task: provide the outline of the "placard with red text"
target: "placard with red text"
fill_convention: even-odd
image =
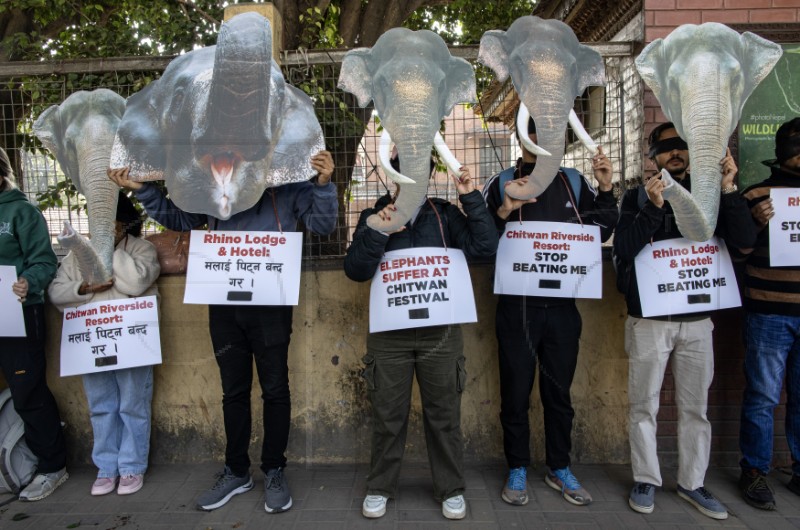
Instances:
[[[776,267],[800,265],[800,188],[771,188],[770,193],[775,214],[769,222],[769,238],[770,266]]]
[[[476,322],[477,316],[471,280],[465,256],[460,249],[424,247],[386,252],[372,280],[370,299],[370,333],[374,332],[461,323]]]
[[[301,268],[302,236],[301,232],[284,232],[206,231],[198,230],[191,233],[184,303],[192,304],[245,305],[298,305]]]
[[[530,221],[519,222],[510,221],[501,237],[496,259],[494,294],[575,298],[602,298],[602,260],[599,226],[568,223]]]
[[[693,242],[683,238],[664,240],[649,244],[635,257],[635,267],[643,316],[647,317],[702,312],[741,306],[741,300],[730,256],[723,240],[715,237],[703,243]]]
[[[64,310],[62,331],[60,376],[65,376],[108,371],[162,363],[157,303],[157,296],[99,301]]]

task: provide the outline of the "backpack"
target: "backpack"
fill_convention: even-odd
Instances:
[[[559,171],[565,174],[570,184],[576,203],[581,203],[580,202],[581,188],[582,190],[581,182],[582,176],[578,170],[571,168],[560,167]],[[499,182],[500,202],[502,203],[504,199],[504,194],[505,184],[513,179],[515,174],[516,168],[508,168],[500,173],[498,178]],[[577,209],[577,204],[575,206]]]
[[[27,445],[24,438],[24,423],[14,408],[10,389],[6,389],[0,393],[0,493],[9,493],[18,494],[23,487],[30,483],[35,473],[38,462],[38,458],[33,453]]]

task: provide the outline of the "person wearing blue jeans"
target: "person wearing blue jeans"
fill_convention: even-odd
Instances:
[[[787,406],[785,424],[785,433],[792,459],[792,476],[787,488],[800,496],[800,266],[774,267],[770,265],[770,246],[768,222],[775,215],[770,193],[771,188],[800,188],[800,116],[781,125],[776,134],[776,159],[764,162],[771,168],[771,177],[750,187],[743,193],[761,230],[754,248],[742,250],[747,256],[745,275],[744,306],[746,311],[744,337],[746,347],[744,367],[746,382],[742,406],[740,426],[741,474],[739,484],[745,502],[759,509],[772,510],[776,508],[774,494],[766,480],[772,461],[774,409],[779,403],[784,376],[786,381]]]
[[[153,366],[140,366],[131,368],[84,374],[83,379],[94,437],[92,458],[99,471],[90,493],[95,496],[105,495],[117,489],[119,495],[134,494],[142,488],[148,464],[151,424],[151,406],[153,390]],[[140,238],[142,226],[141,217],[127,196],[120,192],[118,199],[115,227],[115,248],[113,256],[113,275],[111,280],[99,283],[89,283],[83,279],[75,254],[71,252],[64,258],[57,274],[48,291],[51,301],[61,310],[91,302],[126,299],[133,297],[158,295],[156,281],[161,271],[154,245]]]

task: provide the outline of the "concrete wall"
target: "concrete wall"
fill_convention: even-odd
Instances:
[[[367,330],[369,284],[357,284],[348,280],[340,270],[303,272],[299,307],[295,310],[289,366],[293,405],[289,455],[292,461],[311,463],[364,462],[369,459],[370,408],[360,371]],[[183,305],[184,276],[170,276],[159,279],[162,304],[161,332],[164,363],[156,367],[151,462],[197,462],[223,459],[224,439],[219,375],[210,345],[205,306]],[[604,300],[580,301],[584,324],[579,363],[572,392],[576,411],[573,454],[577,462],[627,462],[627,363],[623,349],[624,302],[614,287],[612,267],[606,262],[604,278]],[[468,461],[502,459],[502,434],[499,422],[499,392],[494,325],[495,298],[491,291],[491,266],[473,266],[472,273],[480,323],[464,325],[468,376],[468,385],[462,401],[464,442]],[[66,424],[71,460],[90,463],[91,430],[80,377],[59,378],[60,314],[51,305],[48,309],[48,338],[49,380]],[[426,460],[418,393],[415,387],[407,448],[409,460]],[[535,460],[543,461],[542,408],[535,390],[531,412]],[[252,457],[257,463],[262,429],[260,418],[254,418]],[[253,388],[254,412],[260,413],[260,393],[256,382]]]

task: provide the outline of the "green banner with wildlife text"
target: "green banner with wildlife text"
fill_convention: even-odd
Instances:
[[[800,116],[800,43],[782,44],[784,53],[770,74],[759,85],[747,101],[743,109],[738,131],[739,137],[739,185],[741,190],[770,176],[770,169],[761,163],[765,160],[775,159],[775,133],[780,125],[796,116]]]

